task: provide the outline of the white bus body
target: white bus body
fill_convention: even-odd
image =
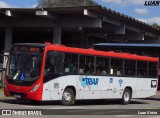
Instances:
[[[148,78],[128,77],[105,76],[99,76],[79,75],[68,75],[66,76],[62,76],[54,79],[48,82],[44,83],[42,96],[42,100],[60,100],[62,99],[62,95],[66,87],[71,86],[69,87],[74,87],[76,91],[76,95],[75,99],[77,100],[90,99],[111,99],[122,98],[123,93],[126,87],[130,89],[132,94],[132,98],[144,98],[156,95],[158,79]]]

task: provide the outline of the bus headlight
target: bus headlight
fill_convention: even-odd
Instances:
[[[38,91],[36,90],[39,88],[40,84],[41,83],[38,84],[37,83],[31,91],[32,92]]]

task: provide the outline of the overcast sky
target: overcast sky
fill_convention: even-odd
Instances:
[[[144,6],[145,1],[150,1],[148,0],[95,0],[97,3],[103,6],[111,9],[121,13],[132,17],[141,20],[150,24],[156,23],[160,25],[160,6]],[[7,8],[11,7],[20,8],[33,8],[37,6],[38,2],[38,0],[0,0],[0,8]]]

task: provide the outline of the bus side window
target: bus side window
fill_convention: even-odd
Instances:
[[[57,74],[62,73],[62,64],[63,54],[58,52],[51,51],[47,53],[45,65],[45,76],[47,74],[56,73]]]
[[[53,66],[53,60],[51,56],[52,55],[47,54],[45,66],[45,69],[46,73],[50,73],[54,72],[54,66],[53,68],[54,64]]]
[[[122,75],[123,75],[123,59],[118,59],[112,58],[111,60],[110,73],[110,74],[119,75],[117,76]]]
[[[80,55],[79,69],[79,73],[93,74],[94,72],[94,65],[95,67],[94,62],[94,57],[90,56]]]
[[[77,73],[78,65],[78,55],[72,54],[65,54],[64,58],[65,56],[64,61],[64,72],[67,73]]]
[[[109,58],[99,57],[97,57],[96,60],[96,74],[107,75],[109,72]]]
[[[157,67],[158,69],[157,64],[156,62],[149,62],[149,67],[148,65],[149,68],[148,69],[149,73],[148,71],[149,75],[147,76],[152,77],[157,77]]]
[[[137,76],[142,77],[146,77],[147,75],[147,62],[143,61],[138,61],[137,64]]]
[[[136,61],[132,60],[125,60],[125,63],[124,68],[125,66],[124,73],[125,75],[134,76],[136,75]]]

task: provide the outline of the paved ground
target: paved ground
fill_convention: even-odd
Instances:
[[[107,113],[106,112],[117,114],[118,112],[118,115],[113,115],[111,116],[107,115],[107,117],[111,117],[114,118],[119,117],[123,117],[136,118],[136,116],[132,115],[131,115],[128,113],[133,111],[133,109],[146,109],[146,111],[149,109],[156,109],[160,110],[160,91],[159,91],[157,96],[152,97],[144,99],[133,99],[129,105],[121,105],[119,101],[117,100],[105,100],[87,101],[78,101],[75,106],[63,106],[59,103],[61,102],[44,102],[38,105],[36,104],[32,104],[31,102],[23,100],[16,100],[15,98],[11,97],[5,97],[2,90],[0,90],[0,109],[21,109],[25,110],[26,109],[30,110],[47,109],[51,110],[51,113],[53,113],[57,115],[55,116],[61,118],[66,117],[63,115],[67,113],[72,114],[79,114],[75,116],[77,118],[83,117],[82,115],[86,114],[93,115],[99,115],[99,113],[101,118],[106,117],[102,115]],[[150,116],[152,115],[146,116],[142,115],[139,117],[144,118],[156,118],[160,117],[160,116],[155,115]],[[69,118],[75,117],[73,115],[69,116]],[[50,117],[52,116],[47,116],[47,118]],[[123,115],[123,114],[127,114],[128,115]],[[131,110],[126,110],[129,109]],[[61,116],[56,116],[59,115]]]

